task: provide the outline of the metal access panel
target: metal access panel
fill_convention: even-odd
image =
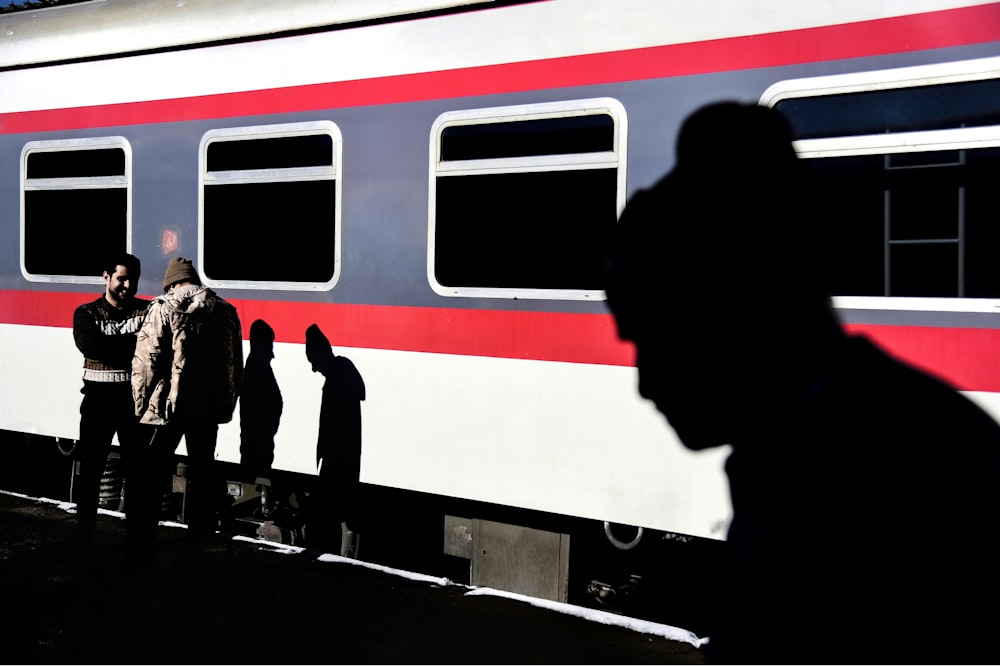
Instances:
[[[479,587],[486,587],[554,601],[566,602],[568,594],[569,552],[570,535],[550,532],[490,521],[474,519],[472,523],[472,544],[471,585]]]

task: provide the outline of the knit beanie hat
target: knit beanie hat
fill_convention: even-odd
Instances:
[[[163,289],[165,293],[174,284],[183,281],[188,281],[196,284],[200,284],[200,279],[195,269],[191,260],[180,257],[174,257],[169,262],[164,276],[163,285]]]

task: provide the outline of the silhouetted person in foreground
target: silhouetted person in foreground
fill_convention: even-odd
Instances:
[[[689,449],[732,445],[726,467],[734,510],[717,619],[707,650],[707,660],[718,663],[963,663],[1000,660],[993,603],[999,591],[995,523],[1000,505],[1000,426],[953,388],[890,357],[864,338],[845,334],[811,266],[809,226],[824,202],[814,200],[785,123],[777,112],[758,106],[723,103],[700,109],[685,122],[678,136],[676,167],[652,188],[637,193],[625,207],[608,264],[607,297],[621,337],[636,344],[640,394],[654,402]]]
[[[361,455],[361,415],[360,402],[365,399],[365,386],[362,378],[354,365],[347,357],[334,355],[329,341],[316,324],[312,324],[306,331],[306,354],[314,372],[320,372],[325,378],[323,389],[316,455],[319,479],[319,485],[314,498],[310,503],[313,509],[307,519],[307,545],[356,559],[360,532],[359,483]]]
[[[261,493],[263,518],[268,518],[278,507],[280,496],[274,492],[275,481],[272,467],[274,459],[275,439],[283,408],[282,396],[271,365],[275,332],[264,320],[258,319],[251,324],[249,334],[250,350],[246,359],[240,396],[241,460],[244,475],[258,486]]]

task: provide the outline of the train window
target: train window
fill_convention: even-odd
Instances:
[[[627,122],[624,108],[615,100],[605,98],[452,112],[439,116],[431,132],[431,170],[427,276],[433,289],[441,295],[511,298],[602,299],[601,259],[607,240],[624,205]]]
[[[832,136],[843,136],[980,126],[1000,124],[1000,108],[996,105],[1000,96],[1000,79],[983,80],[865,91],[836,95],[793,98],[781,102],[781,111],[788,119],[797,137],[805,139]]]
[[[760,102],[773,106],[788,118],[796,137],[795,148],[818,178],[820,203],[810,214],[815,218],[820,264],[832,294],[851,307],[890,307],[885,297],[922,298],[928,308],[951,307],[936,299],[1000,299],[1000,266],[993,249],[1000,246],[1000,187],[1000,80],[992,77],[1000,58],[956,64],[781,82],[765,93]]]
[[[212,130],[203,137],[200,153],[200,226],[199,261],[209,286],[254,289],[324,290],[332,288],[339,278],[341,185],[339,174],[342,142],[339,128],[329,120],[303,123]]]
[[[102,261],[106,256],[131,250],[131,148],[124,137],[95,138],[30,142],[23,147],[21,157],[21,218],[20,253],[22,273],[30,281],[95,284],[102,283]]]
[[[837,154],[822,157],[830,142],[815,152],[809,140],[796,143],[798,150],[807,158],[820,186],[821,209],[816,211],[818,249],[824,274],[833,295],[971,298],[1000,298],[1000,262],[996,262],[995,249],[1000,243],[1000,194],[995,184],[1000,177],[1000,127],[973,130],[979,139],[967,138],[968,148],[935,150],[932,141],[942,139],[941,133],[921,141],[919,133],[879,136],[884,145],[874,154],[851,154],[848,141]]]

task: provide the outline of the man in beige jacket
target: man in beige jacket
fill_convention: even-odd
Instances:
[[[156,449],[172,453],[183,436],[187,447],[188,487],[185,516],[193,543],[200,544],[212,538],[217,526],[217,511],[220,495],[224,493],[223,480],[215,475],[214,464],[218,425],[230,421],[241,389],[243,364],[241,324],[235,307],[204,286],[190,259],[175,257],[168,264],[163,282],[164,294],[152,300],[144,326],[139,333],[132,368],[132,385],[136,413],[141,423],[156,426],[153,444]]]

